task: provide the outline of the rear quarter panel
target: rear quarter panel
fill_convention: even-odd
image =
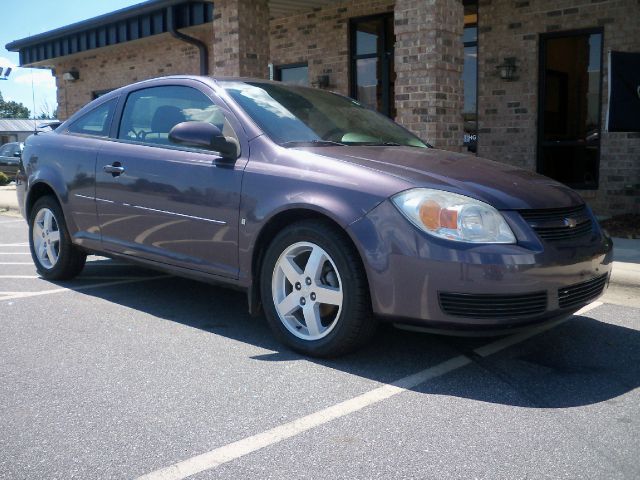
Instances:
[[[99,240],[99,235],[94,197],[95,193],[95,162],[101,140],[93,138],[53,133],[31,136],[23,154],[23,161],[25,172],[25,195],[23,199],[23,210],[28,203],[36,185],[43,183],[52,188],[62,208],[69,232],[75,243],[82,244],[87,237]]]

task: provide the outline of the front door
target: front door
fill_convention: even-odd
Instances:
[[[395,80],[394,59],[394,44],[393,15],[386,14],[351,20],[351,97],[356,99],[361,103],[394,119],[395,113],[394,84]]]
[[[541,41],[538,149],[538,172],[578,189],[597,189],[599,168],[601,120],[601,84],[602,30],[565,32],[543,35]]]
[[[224,163],[215,153],[180,147],[171,143],[167,136],[173,126],[184,121],[208,121],[216,125],[228,136],[237,136],[229,120],[230,114],[197,89],[186,86],[161,86],[136,90],[129,94],[122,114],[117,139],[108,143],[99,153],[96,171],[96,198],[103,249],[222,276],[236,278],[238,270],[238,217],[242,174],[247,158],[241,158],[234,164]]]

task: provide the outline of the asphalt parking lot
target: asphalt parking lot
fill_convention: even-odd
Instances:
[[[248,317],[244,294],[125,265],[113,260],[91,257],[82,275],[72,282],[52,283],[38,278],[28,252],[26,223],[17,217],[0,216],[0,478],[12,479],[173,478],[276,479],[515,478],[640,478],[640,309],[635,302],[595,303],[560,325],[509,337],[477,339],[450,338],[384,328],[368,348],[338,360],[314,361],[286,350],[273,340],[264,319]]]

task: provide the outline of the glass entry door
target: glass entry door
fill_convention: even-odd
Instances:
[[[392,118],[395,118],[394,85],[395,78],[394,63],[394,54],[393,15],[380,15],[351,20],[351,96],[360,102]]]
[[[538,171],[543,174],[575,188],[584,189],[597,189],[598,183],[600,148],[602,33],[600,29],[543,35],[541,41],[538,147]]]

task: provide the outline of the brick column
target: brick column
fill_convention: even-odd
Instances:
[[[216,0],[214,7],[214,18],[213,25],[214,35],[213,48],[214,54],[213,75],[222,76],[238,76],[266,78],[268,74],[269,42],[269,11],[267,0]]]
[[[397,75],[395,86],[395,96],[397,111],[397,121],[438,148],[456,151],[461,151],[463,140],[463,92],[462,71],[464,55],[462,39],[464,21],[462,0],[397,0],[395,6],[395,67]]]

